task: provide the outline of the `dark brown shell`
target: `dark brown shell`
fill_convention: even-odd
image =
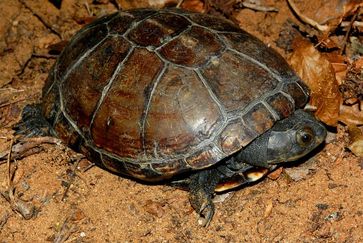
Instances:
[[[186,171],[208,167],[241,149],[267,130],[278,120],[288,116],[296,109],[304,105],[308,98],[307,90],[282,57],[257,39],[226,20],[212,16],[178,10],[153,10],[144,9],[116,13],[102,18],[84,28],[75,35],[58,59],[48,79],[43,96],[43,113],[53,126],[58,136],[70,145],[86,154],[88,158],[114,171],[145,180],[159,180]]]

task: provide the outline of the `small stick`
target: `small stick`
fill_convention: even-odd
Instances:
[[[357,11],[354,15],[352,19],[349,24],[348,29],[345,35],[343,42],[343,46],[342,46],[340,54],[342,55],[345,51],[347,43],[347,41],[349,37],[351,30],[353,26],[353,24],[355,21],[358,15],[359,11]]]
[[[14,142],[14,138],[12,138],[10,144],[9,152],[8,155],[7,160],[8,176],[8,188],[10,191],[12,187],[11,178],[11,168],[10,163],[12,150]]]
[[[31,138],[25,138],[16,144],[12,146],[12,153],[10,158],[13,159],[18,159],[24,157],[22,156],[33,154],[37,152],[36,148],[40,145],[45,144],[57,144],[57,145],[61,144],[61,140],[57,138],[51,137],[33,137]],[[7,152],[2,153],[1,151],[0,153],[0,160],[6,156]]]
[[[341,21],[341,25],[342,27],[346,27],[350,25],[351,25],[352,22],[352,26],[357,27],[363,27],[363,22],[361,21],[353,21],[355,22],[349,21],[343,21],[342,23]]]
[[[179,0],[177,6],[176,4],[176,8],[180,8],[182,4],[184,1],[185,0]]]
[[[276,8],[272,7],[262,6],[257,4],[251,3],[243,2],[241,3],[243,7],[251,9],[256,11],[267,12],[277,12],[280,11]]]
[[[111,0],[111,4],[112,2],[113,4],[116,8],[117,10],[121,10],[123,8],[119,5],[121,4],[117,1],[119,0]]]
[[[86,0],[84,3],[84,4],[88,13],[89,16],[92,16],[93,14],[90,8],[89,7],[88,3],[87,2]]]
[[[6,211],[0,219],[0,231],[1,231],[3,227],[6,223],[8,219],[10,216],[8,212]]]
[[[28,98],[23,98],[16,100],[7,102],[2,104],[0,104],[0,108],[2,108],[10,105],[16,103],[26,100]]]

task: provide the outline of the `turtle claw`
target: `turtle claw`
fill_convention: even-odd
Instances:
[[[189,188],[190,192],[189,199],[192,206],[199,215],[198,224],[207,228],[213,217],[215,210],[214,204],[212,200],[214,193],[215,188],[219,180],[219,172],[214,169],[209,170],[204,170],[192,175],[190,178],[190,183]]]
[[[204,227],[208,227],[214,214],[215,210],[213,202],[205,202],[201,207],[199,212],[199,216],[198,223],[199,225]]]

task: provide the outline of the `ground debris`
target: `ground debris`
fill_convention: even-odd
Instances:
[[[33,137],[31,138],[24,138],[20,139],[17,143],[12,146],[10,160],[20,159],[27,156],[41,152],[43,149],[40,145],[47,144],[52,144],[61,145],[62,143],[60,139],[53,137]],[[1,159],[5,159],[6,157],[9,153],[9,151],[3,151],[5,152],[0,152],[0,162],[1,164]]]
[[[7,222],[10,216],[10,215],[6,210],[5,214],[4,212],[0,219],[0,232],[4,226]]]
[[[271,6],[266,6],[259,4],[254,1],[238,1],[239,3],[235,5],[238,6],[251,9],[256,11],[267,12],[277,12],[279,11],[278,8]]]
[[[28,220],[32,218],[37,214],[37,210],[35,206],[34,206],[32,202],[26,202],[19,198],[18,198],[15,196],[13,191],[7,191],[3,192],[0,192],[1,195],[9,202],[11,207],[13,211],[21,215],[24,219]]]
[[[150,200],[147,200],[145,204],[144,203],[144,208],[146,211],[147,212],[159,218],[161,218],[165,213],[165,208],[164,210],[165,204],[165,203],[158,202]]]
[[[36,215],[36,207],[30,202],[26,202],[18,197],[15,193],[15,189],[13,181],[17,168],[16,164],[12,167],[10,163],[11,157],[11,152],[9,152],[7,158],[8,175],[7,176],[7,189],[4,191],[0,191],[0,193],[9,203],[13,211],[21,215],[24,219],[28,220],[32,218]],[[12,151],[13,145],[14,140],[11,140],[9,151]]]

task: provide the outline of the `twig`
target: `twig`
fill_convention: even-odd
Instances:
[[[85,1],[84,4],[89,16],[93,16],[93,14],[89,6],[87,1]]]
[[[76,161],[73,166],[72,171],[69,177],[69,182],[68,180],[67,186],[62,196],[61,201],[62,201],[67,197],[67,193],[68,193],[71,186],[74,182],[76,176],[77,176],[83,180],[85,180],[76,173],[78,166],[79,162],[85,157],[82,155],[80,155],[77,159],[76,157]]]
[[[19,63],[20,67],[21,65],[21,70],[17,72],[18,77],[19,76],[22,75],[32,59],[35,58],[39,58],[52,59],[56,59],[58,55],[44,54],[35,53],[34,50],[30,56],[25,62],[24,64]]]
[[[321,25],[315,21],[302,14],[295,4],[294,4],[292,0],[287,0],[287,1],[289,5],[292,9],[295,14],[304,22],[308,24],[322,32],[326,32],[329,31],[329,26],[327,25]]]
[[[6,192],[0,192],[0,193],[10,204],[11,209],[15,212],[19,214],[25,219],[31,219],[35,214],[35,210],[36,212],[34,205],[31,203],[26,202],[20,199],[14,194],[15,190],[13,183],[14,176],[16,171],[16,164],[13,171],[11,171],[11,166],[10,162],[11,158],[11,154],[13,149],[14,137],[11,141],[7,160],[8,174],[8,187]]]
[[[7,160],[8,176],[8,189],[10,190],[12,188],[11,177],[11,170],[10,163],[12,150],[14,142],[14,138],[12,138],[10,144]]]
[[[2,104],[0,104],[0,108],[2,108],[6,106],[8,106],[12,104],[17,103],[28,99],[26,98],[22,98],[17,100],[7,102]]]
[[[363,27],[363,22],[361,21],[353,21],[355,22],[349,21],[342,21],[341,24],[342,27],[346,27],[351,25],[355,27]]]
[[[38,14],[33,11],[30,6],[27,5],[25,0],[19,0],[21,4],[33,14],[43,25],[53,33],[57,35],[62,41],[63,39],[63,38],[61,34],[49,24]]]
[[[185,0],[179,0],[177,6],[176,4],[176,8],[180,8],[184,1]]]
[[[29,64],[33,57],[33,56],[31,53],[30,55],[25,62],[21,63],[19,63],[21,62],[17,60],[18,63],[21,68],[19,71],[17,71],[16,75],[18,76],[22,75],[25,71],[25,70]],[[33,54],[34,50],[34,46],[31,48],[33,49],[32,52]]]
[[[52,137],[34,137],[32,138],[25,138],[21,140],[12,147],[12,152],[11,159],[17,159],[39,152],[39,148],[38,151],[36,148],[43,144],[56,144],[58,145],[62,143],[60,139]],[[8,153],[6,152],[0,152],[0,160],[5,157]]]
[[[24,90],[22,89],[17,89],[9,87],[10,88],[0,88],[0,91],[4,91],[2,92],[8,91],[14,93],[20,92],[24,92]]]
[[[110,2],[115,6],[117,10],[121,10],[123,8],[119,5],[121,4],[117,1],[119,0],[111,0]]]
[[[77,227],[73,225],[69,225],[70,217],[66,218],[61,227],[60,231],[55,235],[55,239],[54,239],[53,243],[62,243],[66,241],[70,236],[70,235],[76,231]]]
[[[59,55],[47,54],[33,53],[32,56],[37,58],[52,59],[56,59],[58,56]]]
[[[1,231],[3,227],[6,223],[8,219],[10,216],[7,210],[0,219],[0,231]]]
[[[243,2],[241,3],[243,7],[251,9],[256,11],[267,12],[277,12],[280,10],[278,9],[273,7],[263,6],[262,6],[258,4],[251,3],[245,2]]]
[[[343,46],[342,46],[340,54],[342,55],[345,51],[347,43],[347,41],[349,37],[353,24],[355,21],[359,13],[359,7],[357,11],[352,18],[348,27],[348,31],[347,29],[343,42]]]

